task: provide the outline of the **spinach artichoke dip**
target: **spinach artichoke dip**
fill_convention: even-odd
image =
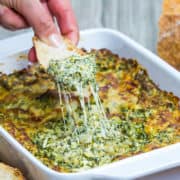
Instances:
[[[47,73],[40,65],[34,65],[23,70],[15,72],[9,75],[3,74],[0,75],[0,125],[5,129],[40,160],[49,167],[60,172],[77,172],[110,163],[131,156],[175,143],[180,142],[180,115],[179,98],[168,92],[159,89],[149,77],[145,69],[134,60],[121,58],[107,50],[104,49],[100,50],[93,50],[83,57],[84,61],[79,57],[73,56],[67,59],[68,63],[62,62],[60,65],[56,60],[52,60]],[[84,96],[86,91],[90,92],[88,96]],[[72,67],[72,63],[76,68],[75,72]],[[69,71],[62,71],[68,68]],[[59,67],[62,70],[58,71]]]
[[[62,60],[51,60],[49,66],[48,71],[51,75],[55,77],[56,82],[60,84],[61,85],[63,89],[72,90],[78,90],[76,89],[80,86],[85,87],[91,83],[94,85],[95,85],[95,80],[96,66],[95,57],[92,55],[74,55]]]

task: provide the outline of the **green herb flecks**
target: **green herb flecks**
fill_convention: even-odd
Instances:
[[[123,154],[127,154],[131,152],[131,151],[136,152],[140,151],[149,140],[147,135],[142,124],[130,122],[131,121],[123,121],[120,119],[113,120],[109,120],[108,126],[106,126],[108,132],[106,136],[102,135],[101,121],[98,113],[95,106],[91,106],[87,114],[88,118],[88,128],[87,130],[83,124],[83,117],[80,113],[76,120],[76,124],[78,124],[75,128],[71,120],[66,116],[66,130],[64,130],[64,125],[63,121],[52,121],[47,123],[45,129],[39,131],[34,135],[33,142],[38,145],[39,153],[38,151],[38,156],[46,157],[54,160],[54,164],[64,168],[68,171],[79,171],[91,168],[105,164],[110,163],[114,160],[119,157]]]
[[[95,58],[93,55],[74,55],[72,56],[67,58],[63,60],[51,60],[49,66],[48,71],[55,79],[57,83],[60,83],[63,88],[76,90],[76,87],[82,85],[83,88],[90,84],[94,84],[95,82],[96,67]]]

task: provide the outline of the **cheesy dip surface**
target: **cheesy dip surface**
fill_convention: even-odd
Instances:
[[[45,164],[51,168],[61,172],[75,172],[84,170],[110,163],[130,156],[148,151],[175,143],[180,142],[180,115],[179,98],[170,93],[160,90],[149,77],[146,71],[136,60],[120,58],[107,50],[103,49],[101,50],[93,50],[89,53],[95,54],[97,70],[96,76],[96,80],[98,84],[100,100],[108,120],[103,122],[95,105],[94,99],[92,95],[84,100],[86,107],[87,123],[84,127],[83,114],[81,109],[79,100],[74,93],[69,93],[69,100],[62,94],[62,102],[60,105],[58,94],[58,89],[57,85],[53,79],[42,67],[35,65],[9,75],[1,74],[0,79],[0,125],[5,129],[23,145],[27,149]],[[73,120],[69,113],[70,111],[73,115]]]

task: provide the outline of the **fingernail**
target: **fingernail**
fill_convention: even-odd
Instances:
[[[77,44],[79,37],[78,33],[74,32],[72,33],[71,33],[67,36],[66,37],[71,40],[71,43],[75,44],[73,45],[77,45]]]
[[[55,34],[51,34],[53,35],[50,35],[48,39],[50,44],[54,46],[59,48],[60,46],[61,48],[65,46],[64,42],[63,41],[63,40],[60,35]]]

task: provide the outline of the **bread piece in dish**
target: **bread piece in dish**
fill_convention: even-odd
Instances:
[[[25,180],[25,179],[22,174],[20,170],[16,168],[14,168],[3,163],[0,163],[0,180]]]

